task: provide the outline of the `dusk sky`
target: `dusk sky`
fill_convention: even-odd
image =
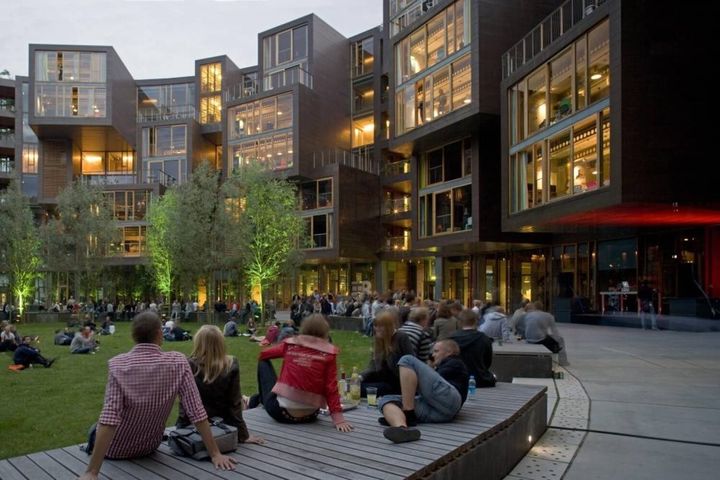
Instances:
[[[240,67],[257,64],[257,33],[313,12],[347,38],[380,24],[382,20],[382,0],[366,0],[360,3],[352,0],[0,0],[0,70],[7,69],[14,75],[28,75],[28,43],[106,45],[113,46],[135,79],[187,76],[194,74],[194,60],[223,54],[227,55]]]

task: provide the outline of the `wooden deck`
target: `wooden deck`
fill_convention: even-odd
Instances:
[[[104,461],[100,478],[124,480],[254,479],[259,480],[284,479],[288,480],[377,479],[435,479],[481,478],[488,480],[504,478],[546,429],[546,387],[498,383],[497,388],[480,390],[467,401],[457,419],[449,424],[421,424],[422,439],[417,442],[395,445],[383,438],[381,426],[377,422],[378,412],[363,406],[345,414],[355,427],[355,432],[347,434],[336,432],[328,416],[313,424],[288,426],[276,423],[259,408],[244,413],[250,432],[266,437],[267,445],[241,445],[233,455],[238,461],[236,470],[231,472],[215,471],[210,462],[200,462],[172,455],[165,444],[152,456],[130,461]],[[0,461],[0,480],[26,480],[73,479],[84,471],[89,457],[74,445],[69,447],[17,457]]]

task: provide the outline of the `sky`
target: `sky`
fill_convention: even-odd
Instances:
[[[28,43],[99,45],[113,46],[135,79],[193,76],[195,60],[225,54],[240,68],[257,64],[257,33],[313,12],[346,37],[350,37],[382,23],[382,0],[237,0],[0,0],[0,70],[7,69],[13,75],[28,75]]]

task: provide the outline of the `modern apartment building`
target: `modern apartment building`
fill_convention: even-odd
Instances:
[[[298,184],[298,214],[304,218],[308,240],[303,267],[273,288],[279,306],[286,305],[293,293],[413,290],[425,298],[483,299],[514,308],[522,297],[540,299],[558,310],[569,309],[569,297],[582,297],[598,309],[602,292],[615,282],[649,279],[669,297],[694,298],[702,291],[720,297],[720,238],[717,201],[707,180],[698,178],[702,157],[696,132],[688,132],[677,114],[666,122],[655,121],[668,107],[688,114],[693,101],[674,94],[673,83],[687,81],[679,71],[665,71],[665,66],[682,60],[688,40],[679,35],[663,40],[663,31],[689,32],[690,22],[673,23],[666,12],[644,10],[641,4],[616,0],[521,1],[455,0],[384,0],[383,24],[347,39],[312,13],[258,34],[257,65],[237,66],[227,55],[196,60],[191,77],[134,80],[111,46],[30,45],[29,76],[0,82],[0,183],[18,171],[25,191],[39,208],[52,208],[58,192],[75,177],[104,188],[111,199],[122,238],[107,262],[121,269],[147,262],[145,212],[150,199],[172,184],[185,182],[199,164],[208,161],[226,174],[243,165],[259,163]],[[43,290],[72,294],[72,281],[49,277]],[[227,283],[220,295],[237,298],[239,286]],[[680,181],[694,185],[698,188],[677,188]]]

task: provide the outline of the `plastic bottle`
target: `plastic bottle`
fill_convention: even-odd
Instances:
[[[476,381],[474,375],[471,375],[469,378],[468,391],[469,395],[474,395],[476,391]]]
[[[361,395],[361,385],[360,378],[357,367],[354,365],[352,372],[349,388],[349,398],[355,403],[359,403]]]
[[[342,401],[346,396],[347,384],[346,375],[343,367],[341,365],[340,370],[340,378],[338,381],[338,391]]]

